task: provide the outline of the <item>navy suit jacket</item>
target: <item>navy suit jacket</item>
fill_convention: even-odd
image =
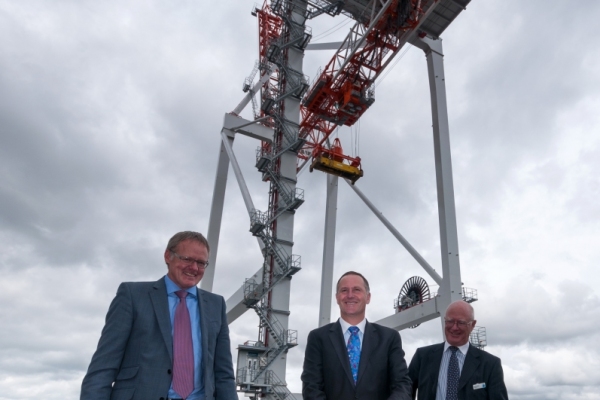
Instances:
[[[357,382],[355,386],[352,375],[346,345],[339,321],[313,330],[309,333],[301,379],[303,384],[302,394],[304,400],[383,400],[387,399],[400,400],[410,400],[411,383],[407,373],[407,367],[402,348],[400,334],[396,331],[380,325],[367,322],[363,337]]]
[[[120,285],[116,295],[109,308],[99,343],[82,384],[81,400],[118,400],[123,399],[146,400],[166,400],[172,379],[172,339],[170,318],[166,288],[164,278],[154,282],[127,282]],[[200,308],[202,340],[202,364],[203,368],[206,400],[233,400],[237,398],[230,348],[229,333],[224,299],[220,296],[198,289],[198,303]]]
[[[458,400],[508,400],[507,390],[504,383],[502,366],[499,358],[470,345],[467,352],[459,381]],[[424,400],[436,400],[438,377],[444,349],[444,343],[418,348],[411,361],[409,368],[409,374],[412,380],[413,388],[413,399]],[[474,389],[474,385],[485,383],[485,388]],[[418,388],[418,397],[414,396]]]

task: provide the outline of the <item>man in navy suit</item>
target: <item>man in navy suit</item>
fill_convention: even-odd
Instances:
[[[231,355],[225,302],[222,297],[196,288],[208,265],[209,245],[201,233],[187,231],[178,233],[171,238],[164,253],[164,259],[168,269],[167,275],[154,282],[126,282],[121,284],[110,306],[98,345],[82,384],[81,400],[113,400],[124,399],[147,400],[185,399],[190,400],[233,400],[237,398]],[[174,347],[174,341],[181,344]]]
[[[409,368],[409,374],[413,383],[413,400],[415,396],[420,400],[445,400],[449,399],[468,400],[479,399],[484,400],[509,400],[503,377],[503,372],[500,359],[469,344],[469,336],[476,324],[473,307],[469,303],[459,300],[450,304],[445,314],[444,320],[446,342],[420,348],[416,352],[411,361]],[[452,375],[458,375],[458,379],[453,382]],[[452,372],[453,357],[456,370]]]
[[[407,367],[399,333],[392,329],[368,322],[365,318],[366,305],[370,302],[370,291],[368,281],[359,273],[351,271],[344,274],[338,281],[336,289],[336,301],[340,308],[340,320],[309,332],[301,380],[303,384],[302,394],[304,400],[410,400],[411,382],[407,374]]]

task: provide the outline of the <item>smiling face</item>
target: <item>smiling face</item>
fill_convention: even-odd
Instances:
[[[463,301],[456,301],[449,306],[445,315],[445,335],[448,343],[453,346],[461,346],[465,344],[469,341],[469,336],[476,324],[476,320],[474,320],[472,309],[469,304]]]
[[[167,248],[164,255],[165,261],[168,266],[168,271],[167,276],[181,289],[187,289],[197,285],[203,277],[204,269],[199,268],[197,263],[187,263],[177,257]],[[172,250],[183,258],[189,258],[200,261],[208,261],[208,251],[206,246],[195,240],[183,240]]]
[[[365,316],[366,306],[370,301],[370,293],[367,292],[364,281],[360,276],[351,274],[341,278],[338,285],[338,289],[336,295],[336,301],[340,308],[340,315],[347,323],[356,324],[363,320]]]

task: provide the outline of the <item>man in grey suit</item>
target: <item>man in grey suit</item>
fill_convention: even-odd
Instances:
[[[308,337],[301,380],[303,384],[302,394],[304,400],[410,400],[411,383],[407,373],[407,369],[399,333],[389,328],[369,322],[365,319],[366,306],[370,301],[370,291],[368,281],[359,273],[351,271],[342,275],[337,284],[336,291],[336,299],[340,309],[341,318],[335,322],[311,331]]]
[[[114,400],[125,399],[148,400],[186,399],[191,400],[233,400],[237,398],[231,355],[225,302],[222,297],[196,288],[208,265],[209,245],[201,233],[187,231],[178,233],[171,238],[164,253],[164,259],[168,269],[167,275],[155,282],[126,282],[121,284],[110,306],[98,345],[82,384],[81,400]]]
[[[420,348],[416,352],[411,361],[409,368],[409,374],[413,383],[413,400],[418,392],[417,400],[509,400],[503,377],[503,372],[500,359],[469,344],[469,336],[476,324],[473,307],[468,303],[461,300],[452,303],[447,309],[444,319],[446,342]]]

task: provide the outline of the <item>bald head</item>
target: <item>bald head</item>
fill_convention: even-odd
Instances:
[[[474,309],[470,304],[462,300],[458,300],[450,304],[447,309],[444,317],[445,323],[445,334],[447,342],[452,346],[461,346],[465,344],[469,341],[469,337],[476,324],[476,320],[474,318]]]
[[[458,300],[451,303],[446,310],[446,315],[450,311],[455,311],[453,310],[459,311],[464,314],[466,314],[469,316],[469,320],[473,320],[475,319],[474,314],[474,309],[470,304],[463,300]]]

